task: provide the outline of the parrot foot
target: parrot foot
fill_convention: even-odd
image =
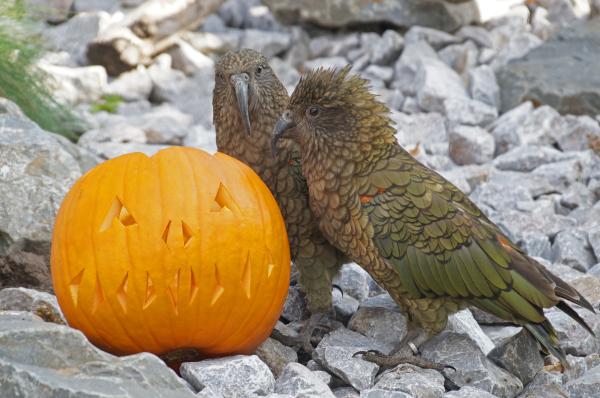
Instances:
[[[447,369],[457,370],[452,366],[438,363],[416,356],[406,355],[399,353],[390,355],[386,355],[376,350],[369,350],[367,351],[359,351],[354,354],[353,357],[361,356],[362,359],[376,364],[385,369],[395,367],[402,364],[410,364],[425,369],[432,369],[441,373],[445,380],[445,387],[449,390],[456,390],[460,388],[452,381],[444,371]]]
[[[312,344],[312,340],[315,330],[320,329],[329,331],[331,328],[327,325],[321,322],[326,315],[325,313],[315,313],[308,318],[300,330],[297,336],[284,336],[274,329],[271,336],[272,337],[287,346],[295,348],[301,348],[308,354],[312,354],[314,348]]]

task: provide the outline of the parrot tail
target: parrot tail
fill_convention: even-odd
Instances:
[[[565,368],[569,368],[570,366],[566,358],[566,354],[559,344],[559,339],[555,330],[548,320],[541,323],[530,323],[524,324],[524,326],[544,348],[549,353],[555,356]]]

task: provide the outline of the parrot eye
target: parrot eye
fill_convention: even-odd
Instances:
[[[307,111],[310,116],[312,117],[316,117],[320,112],[320,111],[319,107],[315,106],[310,106]]]
[[[261,74],[263,70],[263,67],[262,66],[258,66],[256,69],[256,74]]]

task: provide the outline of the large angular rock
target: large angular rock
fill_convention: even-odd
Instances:
[[[545,314],[555,328],[559,338],[559,343],[566,353],[578,356],[584,356],[595,353],[600,352],[600,341],[597,337],[592,335],[563,312],[554,307]],[[575,307],[574,309],[578,312],[597,335],[600,330],[600,318],[597,314],[593,314],[586,310]]]
[[[405,316],[400,312],[398,307],[389,294],[385,293],[377,296],[371,297],[363,301],[356,312],[349,321],[348,328],[362,334],[393,346],[397,345],[407,333],[407,321]]]
[[[315,350],[316,360],[323,366],[331,372],[358,390],[362,390],[372,387],[379,369],[378,365],[353,356],[356,352],[370,350],[377,350],[385,354],[389,354],[393,348],[392,346],[341,327],[323,338]]]
[[[61,324],[66,324],[65,319],[60,309],[55,296],[47,293],[21,287],[16,288],[7,288],[0,290],[0,311],[28,311],[35,314],[46,321]]]
[[[443,395],[443,398],[495,398],[496,396],[486,391],[476,388],[469,386],[464,386],[458,390],[449,392]]]
[[[404,49],[394,66],[395,76],[391,87],[401,89],[404,94],[412,96],[416,95],[417,90],[416,81],[417,72],[420,70],[422,64],[427,63],[442,63],[435,51],[429,44],[423,41],[406,44]],[[451,71],[450,67],[445,66]]]
[[[182,377],[198,390],[208,387],[224,396],[231,397],[251,397],[255,394],[266,395],[274,391],[275,379],[267,365],[254,355],[248,356],[238,355],[234,356],[205,360],[197,362],[187,362],[182,364],[180,370]]]
[[[443,105],[444,113],[450,122],[456,124],[481,126],[485,127],[494,121],[498,116],[496,108],[479,101],[473,100],[466,98],[448,98],[444,100]]]
[[[40,63],[40,67],[49,75],[48,84],[51,88],[56,99],[64,103],[75,105],[81,103],[88,103],[98,100],[104,93],[107,87],[108,77],[105,69],[101,66],[96,65],[81,67],[69,67],[52,65],[47,63]]]
[[[469,98],[460,76],[456,72],[443,62],[432,59],[431,61],[421,64],[417,71],[415,83],[417,98],[420,107],[425,110],[432,112],[444,112],[444,101],[449,98]]]
[[[38,397],[47,396],[82,397],[103,397],[112,396],[133,397],[152,396],[187,397],[191,398],[195,396],[185,383],[156,356],[146,353],[122,357],[117,357],[101,351],[90,344],[83,334],[75,329],[38,320],[29,313],[0,311],[0,383],[3,393],[8,397]]]
[[[255,353],[271,370],[276,377],[280,375],[284,368],[290,363],[297,362],[298,360],[298,355],[293,349],[284,345],[275,339],[268,338],[256,349]]]
[[[277,380],[275,386],[275,393],[282,394],[287,394],[294,397],[313,397],[334,398],[335,396],[327,385],[315,373],[299,363],[289,363],[283,370],[282,374]]]
[[[269,32],[253,29],[248,29],[244,31],[240,46],[244,48],[251,48],[256,50],[265,55],[265,57],[269,58],[279,54],[288,49],[291,44],[291,37],[289,33],[285,32]]]
[[[494,344],[488,336],[484,333],[482,329],[476,321],[469,309],[464,309],[449,316],[448,319],[447,330],[457,333],[467,334],[477,345],[486,356],[494,348]]]
[[[513,61],[498,71],[498,80],[501,87],[502,109],[506,111],[526,100],[531,100],[539,104],[548,104],[562,113],[597,115],[600,111],[600,77],[595,71],[594,65],[599,63],[599,54],[595,50],[600,44],[600,18],[595,18],[584,24],[575,24],[562,30],[547,42],[531,51],[523,59]]]
[[[519,333],[497,344],[495,348],[488,354],[488,358],[507,371],[520,379],[524,385],[528,384],[539,371],[543,368],[544,364],[543,360],[539,352],[538,344],[529,332],[523,328]]]
[[[498,169],[502,170],[521,171],[525,172],[530,171],[544,164],[551,163],[568,159],[569,156],[560,151],[548,146],[530,145],[526,145],[516,147],[502,154],[494,159],[494,166]]]
[[[500,89],[498,85],[494,71],[489,65],[482,65],[468,70],[468,88],[472,98],[475,100],[485,103],[497,109],[500,109]]]
[[[81,168],[77,161],[52,134],[46,132],[27,119],[13,115],[0,114],[0,198],[0,255],[4,255],[13,242],[23,241],[49,244],[55,216],[58,208],[69,188],[81,175]]]
[[[35,18],[44,19],[53,23],[61,22],[67,19],[70,9],[73,4],[74,0],[26,0],[25,2],[27,13]]]
[[[592,398],[600,395],[600,365],[586,372],[581,378],[573,380],[566,384],[566,389],[573,398]]]
[[[552,246],[553,250],[553,261],[568,265],[580,271],[585,272],[598,262],[590,247],[588,240],[587,233],[582,230],[574,229],[565,231],[559,232],[554,241]]]
[[[435,49],[438,50],[448,45],[457,43],[461,40],[457,37],[448,33],[434,29],[421,26],[413,26],[405,33],[404,39],[406,43],[415,43],[419,41],[425,41]]]
[[[438,146],[443,146],[446,148],[445,153],[447,153],[448,134],[447,133],[445,119],[441,114],[432,112],[433,113],[419,113],[411,115],[403,113],[393,113],[392,117],[396,124],[397,132],[396,137],[399,143],[405,147],[413,146],[419,144],[428,152],[435,152]]]
[[[439,372],[429,369],[422,369],[413,365],[401,365],[395,368],[384,372],[379,377],[374,388],[389,391],[397,391],[406,393],[416,397],[429,398],[440,398],[444,393],[444,378]]]
[[[458,2],[451,1],[419,0],[385,0],[375,3],[365,2],[356,0],[340,3],[333,0],[328,0],[315,2],[310,0],[295,1],[291,0],[268,0],[264,2],[278,18],[288,24],[303,21],[331,28],[343,27],[349,25],[382,23],[402,27],[408,27],[417,25],[451,31],[478,19],[479,11],[476,2],[470,0]]]
[[[474,341],[467,335],[448,331],[444,331],[423,344],[420,349],[424,358],[435,362],[453,366],[457,371],[446,370],[446,374],[459,386],[467,385],[479,388],[500,397],[513,397],[524,387],[519,379],[492,363],[481,351]]]
[[[369,281],[371,280],[371,276],[361,267],[355,263],[349,263],[342,266],[339,273],[333,278],[333,283],[341,288],[344,293],[349,295],[360,301],[364,300],[369,295]]]

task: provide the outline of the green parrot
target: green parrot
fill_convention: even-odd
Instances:
[[[377,100],[368,88],[367,81],[349,73],[349,68],[312,71],[302,77],[274,130],[272,141],[274,145],[283,138],[299,144],[302,158],[302,172],[307,181],[311,208],[325,237],[342,252],[365,269],[392,297],[413,325],[421,326],[427,336],[437,333],[445,328],[449,314],[471,305],[526,328],[545,348],[563,363],[567,364],[555,330],[543,313],[543,309],[556,306],[592,333],[588,325],[566,302],[572,302],[593,311],[591,304],[576,290],[523,252],[458,189],[439,174],[420,163],[398,144],[388,108]],[[373,355],[367,359],[376,361]]]

